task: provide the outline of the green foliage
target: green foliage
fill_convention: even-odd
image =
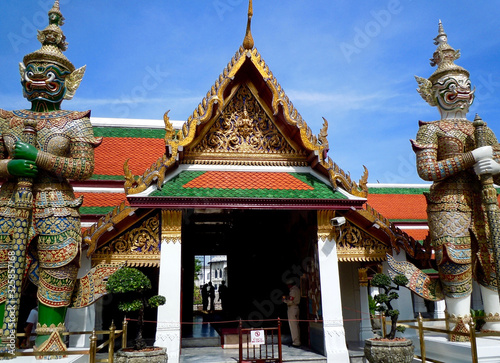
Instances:
[[[374,315],[377,310],[378,312],[377,308],[378,304],[371,295],[368,295],[369,306],[369,310],[371,315]]]
[[[148,301],[149,307],[154,308],[155,308],[161,305],[164,305],[166,301],[165,297],[160,295],[154,295],[156,296],[152,296]]]
[[[404,332],[405,328],[397,325],[397,320],[400,314],[399,310],[393,308],[391,302],[399,298],[399,294],[395,291],[401,286],[406,286],[409,280],[403,275],[398,275],[391,279],[388,275],[378,273],[373,276],[370,284],[375,287],[379,287],[383,292],[380,293],[374,296],[374,300],[378,305],[375,310],[382,312],[387,317],[391,317],[391,330],[387,337],[394,340],[396,331]],[[393,286],[394,283],[397,286]]]
[[[108,280],[106,288],[108,292],[113,293],[118,293],[139,292],[151,289],[151,282],[147,276],[143,273],[137,269],[128,267],[123,267],[110,276]]]
[[[398,286],[406,286],[409,282],[408,278],[405,276],[401,274],[400,275],[396,275],[393,280],[394,283]]]
[[[193,287],[193,304],[195,305],[202,304],[202,298],[200,290],[195,284]]]
[[[391,281],[390,277],[384,274],[378,273],[374,275],[371,281],[371,285],[375,287],[381,287],[390,286],[392,281]]]
[[[115,294],[119,301],[118,305],[118,309],[124,312],[138,312],[138,331],[134,347],[136,350],[145,348],[146,344],[142,336],[144,319],[144,310],[147,308],[156,308],[161,305],[165,304],[166,298],[160,295],[153,296],[148,299],[145,294],[152,288],[150,279],[146,275],[136,268],[123,267],[109,277],[106,287],[108,292]]]
[[[197,280],[199,279],[198,275],[202,269],[202,265],[201,261],[197,258],[195,258],[195,264],[194,279]]]
[[[131,312],[140,310],[143,306],[143,302],[139,299],[135,299],[137,300],[129,301],[123,301],[119,302],[118,307],[118,309],[124,312]]]
[[[484,310],[479,309],[477,310],[472,309],[470,310],[471,314],[471,317],[475,319],[476,327],[476,331],[480,332],[483,326],[486,322],[484,318],[485,318],[485,314]]]

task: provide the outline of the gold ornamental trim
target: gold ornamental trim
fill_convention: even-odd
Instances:
[[[365,268],[361,267],[363,268],[358,268],[358,278],[360,286],[367,287],[368,285],[368,268]]]
[[[258,101],[258,91],[252,83],[236,86],[222,111],[208,122],[201,133],[183,151],[183,163],[204,163],[206,157],[210,162],[217,163],[220,157],[223,164],[235,162],[233,161],[247,160],[251,163],[255,161],[266,164],[296,165],[301,164],[307,165],[307,153],[280,129],[280,125],[276,124],[270,110]]]
[[[497,312],[494,314],[490,312],[490,313],[484,316],[483,319],[487,322],[500,322],[500,313]]]
[[[95,267],[99,265],[104,263],[109,264],[118,264],[125,265],[131,267],[159,267],[160,263],[160,258],[159,254],[145,255],[121,255],[100,254],[98,253],[92,256],[92,267]]]
[[[343,225],[334,229],[334,235],[337,242],[337,250],[338,260],[345,262],[365,261],[378,262],[386,260],[386,254],[392,252],[391,247],[386,245],[357,226],[348,221]]]
[[[160,222],[159,215],[157,214],[142,221],[141,225],[126,232],[106,245],[97,250],[92,259],[93,266],[102,263],[125,263],[129,266],[143,267],[141,266],[154,267],[159,266],[160,258]]]
[[[45,324],[41,325],[40,323],[37,323],[36,331],[37,335],[49,335],[55,332],[58,333],[62,333],[66,331],[65,324],[61,322],[56,325],[54,323],[49,325]]]
[[[161,235],[161,239],[162,243],[181,243],[181,237],[182,215],[182,211],[176,210],[162,210],[162,218]]]
[[[105,233],[113,229],[115,225],[134,213],[137,209],[126,205],[124,200],[119,206],[115,207],[112,211],[100,218],[98,222],[94,224],[83,232],[82,236],[83,240],[89,247],[87,253],[87,257],[89,257],[93,254],[96,249],[99,238]]]
[[[325,242],[325,241],[332,240],[333,236],[333,228],[330,222],[335,216],[335,212],[330,210],[319,210],[317,213],[317,224],[318,232],[317,230],[318,240]]]
[[[337,247],[337,253],[339,262],[381,262],[386,260],[385,254],[390,250],[381,248],[376,249],[372,249],[364,247]]]

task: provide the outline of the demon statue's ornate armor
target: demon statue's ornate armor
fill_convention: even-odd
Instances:
[[[485,127],[484,132],[483,143],[488,146],[477,148],[474,123],[465,118],[474,96],[469,77],[469,72],[454,63],[461,55],[449,45],[441,23],[439,23],[439,33],[435,40],[437,47],[430,64],[438,67],[429,79],[416,77],[421,95],[431,106],[436,106],[441,114],[441,120],[429,122],[421,122],[416,139],[411,142],[416,155],[418,173],[422,179],[433,182],[427,197],[427,208],[429,231],[439,273],[439,281],[433,282],[410,264],[398,265],[392,260],[390,266],[406,274],[414,284],[410,288],[425,298],[435,300],[445,298],[447,307],[447,319],[455,332],[468,332],[467,324],[470,318],[470,299],[473,278],[480,284],[488,322],[484,328],[499,330],[499,305],[494,258],[490,241],[490,229],[482,200],[482,187],[478,174],[493,173],[492,166],[499,157],[499,149],[497,139],[491,130]],[[450,340],[466,340],[463,336],[452,334]],[[483,166],[482,161],[491,166]]]
[[[63,99],[71,99],[80,84],[85,68],[76,69],[62,52],[66,49],[65,37],[60,27],[64,20],[57,0],[49,13],[49,26],[38,33],[38,39],[42,44],[41,49],[25,56],[19,67],[24,96],[33,104],[30,110],[6,111],[0,109],[0,176],[4,181],[0,190],[0,313],[3,319],[3,341],[5,346],[16,327],[21,281],[28,267],[31,280],[38,285],[39,315],[35,351],[65,350],[60,333],[65,330],[64,319],[73,291],[79,266],[81,243],[80,215],[78,209],[82,203],[82,198],[75,198],[69,180],[82,180],[92,176],[94,165],[94,148],[100,144],[100,139],[94,138],[89,112],[62,111],[60,106]]]

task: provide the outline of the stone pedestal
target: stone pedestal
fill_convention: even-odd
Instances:
[[[414,355],[414,348],[412,340],[408,339],[404,340],[373,340],[369,339],[365,341],[365,345],[364,349],[365,357],[370,363],[390,363],[394,362],[403,363],[412,363]]]
[[[463,363],[468,363],[472,362],[471,344],[468,342],[450,342],[444,335],[440,336],[425,336],[425,346],[426,358],[444,362]],[[490,337],[486,338],[476,338],[477,345],[478,363],[487,363],[500,362],[500,337]],[[420,348],[417,344],[415,353],[421,356]]]

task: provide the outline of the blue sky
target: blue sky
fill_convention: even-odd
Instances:
[[[437,34],[438,19],[442,20],[450,45],[462,51],[462,57],[456,63],[470,71],[472,84],[476,86],[476,100],[468,116],[472,120],[476,111],[500,137],[500,64],[500,29],[498,23],[500,7],[496,1],[463,1],[357,0],[271,1],[255,0],[252,32],[256,47],[291,100],[314,133],[319,134],[323,116],[329,121],[330,157],[357,181],[367,165],[370,183],[420,183],[409,139],[415,137],[419,120],[431,121],[438,118],[438,111],[424,102],[416,91],[415,75],[428,77],[434,72],[428,61],[435,49],[433,39]],[[246,26],[247,0],[152,0],[145,2],[126,0],[61,0],[61,9],[66,19],[63,29],[69,43],[66,54],[76,67],[87,65],[87,72],[74,99],[63,103],[63,109],[91,109],[94,117],[161,119],[167,109],[172,120],[186,120],[209,90],[242,43]],[[0,108],[9,110],[30,107],[22,95],[17,67],[24,55],[40,48],[35,30],[46,27],[48,10],[53,0],[4,0],[0,5],[2,20],[0,24]]]

